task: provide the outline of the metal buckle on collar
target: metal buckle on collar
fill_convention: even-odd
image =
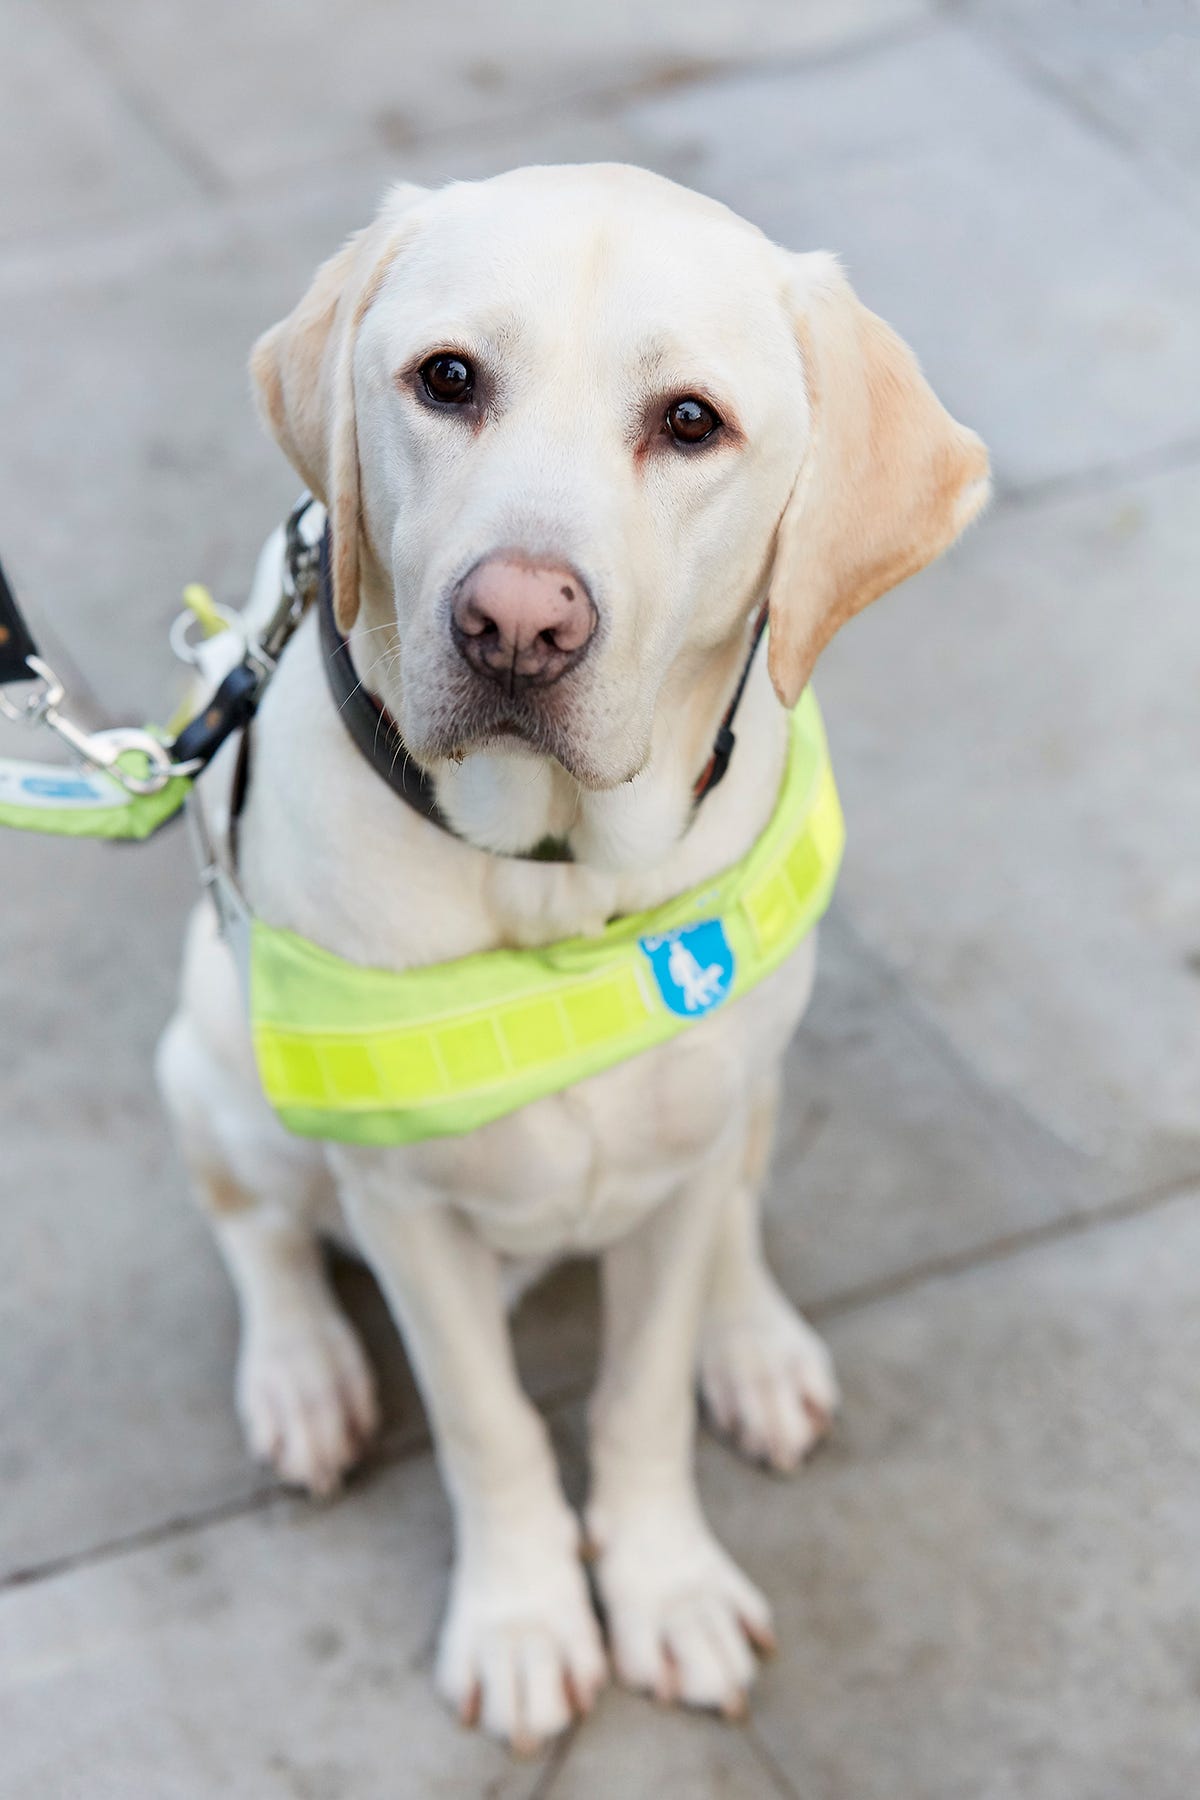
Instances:
[[[108,774],[131,794],[142,796],[157,794],[174,776],[190,772],[173,763],[165,745],[145,729],[118,727],[89,732],[61,711],[66,692],[62,682],[43,658],[30,654],[25,662],[39,685],[15,702],[0,688],[0,713],[15,723],[47,726],[85,763]],[[120,761],[131,752],[146,758],[146,774],[136,774]]]
[[[317,594],[320,552],[320,536],[314,542],[301,528],[316,503],[312,493],[305,492],[287,519],[285,530],[285,552],[279,605],[252,647],[263,664],[264,677],[271,674],[284,648]]]

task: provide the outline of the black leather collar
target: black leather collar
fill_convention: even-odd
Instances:
[[[391,714],[363,683],[355,667],[348,642],[336,624],[332,595],[330,529],[327,524],[319,548],[317,605],[322,656],[330,690],[341,719],[356,746],[378,774],[399,797],[431,823],[453,835],[457,835],[439,807],[431,780],[410,754]],[[711,756],[693,787],[693,803],[697,807],[725,776],[735,743],[733,724],[767,620],[765,603],[754,625],[750,647],[731,701],[716,733]],[[546,842],[527,854],[538,860],[571,861],[569,849]]]
[[[410,754],[390,713],[367,688],[357,673],[347,639],[342,636],[335,619],[332,594],[330,533],[327,526],[320,542],[317,603],[322,658],[332,696],[344,726],[364,757],[400,798],[435,825],[453,835],[453,829],[438,806],[432,782]]]

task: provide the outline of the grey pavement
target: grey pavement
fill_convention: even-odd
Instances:
[[[813,1009],[793,1048],[767,1224],[776,1268],[832,1339],[846,1392],[845,1418],[809,1470],[784,1483],[703,1442],[701,1484],[717,1529],[775,1600],[783,1639],[746,1728],[670,1714],[619,1693],[551,1754],[520,1764],[445,1716],[428,1681],[450,1535],[417,1397],[376,1290],[353,1264],[337,1273],[384,1374],[387,1428],[367,1470],[329,1507],[287,1497],[246,1459],[232,1415],[233,1305],[203,1224],[192,1213],[148,1076],[153,1043],[170,1005],[192,876],[181,836],[129,852],[4,838],[0,980],[4,1283],[0,1284],[0,1792],[6,1800],[424,1800],[425,1796],[799,1797],[823,1800],[1193,1800],[1200,1770],[1200,7],[1185,0],[836,0],[614,4],[222,0],[195,12],[133,0],[0,2],[0,550],[54,652],[86,672],[93,709],[131,717],[172,683],[164,631],[189,578],[234,601],[295,483],[252,419],[245,352],[394,175],[435,181],[541,159],[633,159],[718,194],[793,247],[839,250],[862,295],[910,337],[941,393],[994,447],[999,501],[956,552],[844,632],[820,674],[851,838]],[[521,1308],[517,1348],[579,1491],[581,1407],[595,1350],[592,1272],[567,1268]]]

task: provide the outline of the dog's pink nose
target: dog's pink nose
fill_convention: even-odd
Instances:
[[[502,552],[483,559],[465,577],[455,593],[452,606],[452,631],[462,655],[477,672],[512,689],[547,684],[561,676],[580,656],[596,629],[597,613],[590,592],[578,573],[567,564],[533,563],[514,552]]]

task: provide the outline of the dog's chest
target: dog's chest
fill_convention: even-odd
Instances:
[[[592,1252],[617,1239],[680,1188],[730,1130],[742,1129],[751,1103],[770,1081],[810,991],[814,949],[810,939],[771,980],[671,1041],[464,1137],[433,1139],[402,1152],[410,1174],[467,1212],[484,1238],[498,1251],[518,1257]]]

